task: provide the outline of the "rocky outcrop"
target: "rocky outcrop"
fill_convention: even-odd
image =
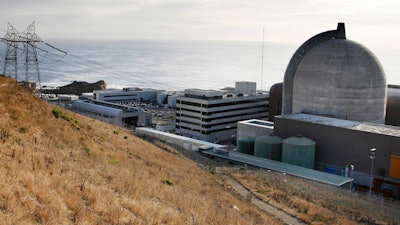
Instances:
[[[65,94],[82,95],[82,93],[85,93],[92,92],[95,90],[102,90],[106,89],[106,85],[105,81],[101,80],[94,83],[90,83],[77,81],[72,82],[72,83],[65,86],[60,87],[56,89],[46,89],[42,90],[43,93],[50,94],[48,93],[57,94]]]

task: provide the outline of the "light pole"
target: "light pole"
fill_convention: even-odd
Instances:
[[[352,189],[353,177],[354,166],[352,163],[350,166],[350,177],[352,180],[350,182],[350,190],[352,193]]]
[[[370,180],[370,185],[369,189],[370,195],[372,195],[372,191],[373,177],[373,167],[375,156],[375,154],[376,148],[372,148],[371,150],[370,148],[370,153],[371,165]]]

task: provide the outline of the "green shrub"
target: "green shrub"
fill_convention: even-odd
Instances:
[[[52,112],[56,119],[57,118],[61,118],[71,123],[73,127],[74,126],[77,130],[80,130],[79,123],[77,120],[64,114],[60,109],[53,109],[53,111]]]
[[[161,181],[161,182],[170,186],[174,186],[174,182],[172,180],[168,179],[164,180]]]
[[[53,109],[53,111],[52,112],[55,117],[56,118],[60,118],[63,114],[61,110],[59,109]]]
[[[90,148],[86,146],[84,146],[83,149],[88,156],[91,156],[92,154],[92,152]]]
[[[19,130],[20,133],[27,133],[27,128],[24,127],[20,127]]]
[[[109,160],[108,160],[110,164],[114,164],[114,165],[119,163],[119,160],[115,158],[109,158]]]

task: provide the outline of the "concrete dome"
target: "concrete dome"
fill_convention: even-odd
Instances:
[[[290,108],[285,114],[294,113],[308,113],[328,116],[343,119],[358,121],[383,122],[385,117],[386,91],[386,79],[382,68],[379,62],[372,52],[360,44],[346,39],[344,28],[344,23],[340,25],[332,37],[326,35],[321,39],[318,34],[312,45],[308,44],[305,49],[304,45],[299,48],[303,53],[296,63],[291,62],[289,65],[285,75],[285,82],[291,78],[291,93],[286,93],[287,85],[284,86],[284,99],[291,95]],[[293,74],[287,74],[289,69]],[[284,102],[284,106],[289,102]],[[292,57],[300,57],[296,55]]]

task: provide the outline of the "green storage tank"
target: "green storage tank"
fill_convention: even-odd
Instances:
[[[255,139],[254,150],[254,154],[255,156],[269,159],[277,161],[281,161],[282,151],[282,138],[281,138],[277,136],[269,135],[271,136],[261,136]]]
[[[238,152],[247,154],[252,155],[254,155],[254,148],[255,138],[251,137],[245,137],[247,138],[243,138],[239,139],[238,144]]]
[[[315,149],[316,143],[312,140],[298,135],[298,136],[288,138],[283,140],[282,145],[282,162],[286,163],[300,166],[312,169],[314,169],[315,159]]]

